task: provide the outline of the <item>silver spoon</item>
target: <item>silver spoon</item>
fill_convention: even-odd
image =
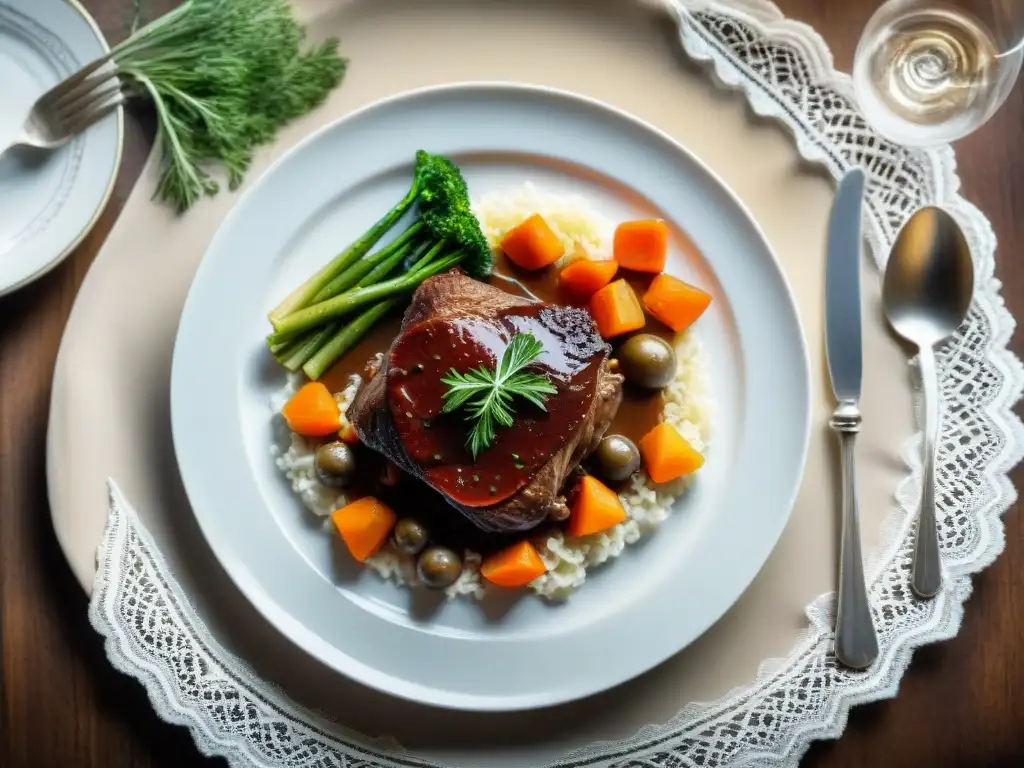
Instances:
[[[883,308],[892,328],[903,338],[917,346],[925,406],[924,445],[924,477],[913,564],[912,590],[920,597],[929,598],[937,594],[941,585],[941,566],[935,514],[935,454],[940,425],[938,382],[935,359],[935,347],[954,333],[966,317],[973,293],[974,273],[969,247],[959,226],[949,214],[935,206],[919,209],[907,222],[897,237],[886,267],[883,286]]]

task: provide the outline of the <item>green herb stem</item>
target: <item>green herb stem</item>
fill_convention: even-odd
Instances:
[[[276,355],[283,349],[303,338],[303,334],[289,333],[274,333],[269,334],[266,338],[266,343],[271,352]]]
[[[356,288],[343,294],[292,313],[273,324],[278,334],[296,334],[324,323],[348,315],[364,306],[376,303],[389,298],[411,292],[428,277],[455,266],[465,256],[460,252],[429,264],[410,273],[363,288]]]
[[[291,337],[284,341],[272,342],[268,336],[268,348],[275,358],[282,362],[297,350],[304,342],[308,335],[304,334],[296,337]]]
[[[295,372],[301,369],[305,363],[321,349],[338,330],[340,323],[328,324],[310,332],[304,337],[302,343],[281,363],[287,370]]]
[[[328,341],[317,350],[301,368],[311,380],[317,380],[333,363],[358,342],[361,337],[380,319],[399,304],[398,299],[391,299],[374,305],[347,324],[339,330],[335,324],[326,327],[333,330]]]
[[[328,284],[315,295],[311,303],[315,304],[338,295],[352,287],[357,285],[379,265],[383,262],[398,263],[413,250],[412,241],[423,227],[422,222],[416,222],[392,242],[375,252],[365,256],[334,277]]]
[[[410,265],[408,271],[412,271],[413,267],[420,261],[422,257],[430,248],[430,242],[422,243],[407,256],[405,253],[397,253],[379,264],[355,285],[359,288],[366,287],[377,283],[385,279],[395,271],[404,260]]]
[[[414,185],[406,196],[386,214],[364,235],[342,252],[299,287],[274,309],[269,316],[276,329],[279,322],[288,315],[303,309],[311,304],[314,297],[338,275],[367,253],[373,246],[408,210],[416,199],[416,186]]]

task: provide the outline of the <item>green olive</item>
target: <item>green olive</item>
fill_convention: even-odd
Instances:
[[[422,552],[418,560],[417,569],[420,580],[425,586],[435,589],[443,589],[454,583],[458,578],[462,569],[461,558],[453,551],[445,547],[437,546],[431,546]]]
[[[356,466],[354,453],[350,447],[340,440],[318,446],[315,454],[314,465],[317,478],[325,485],[336,488],[344,487],[350,483],[355,474]]]
[[[606,482],[617,483],[623,482],[639,469],[641,461],[639,450],[632,440],[620,435],[611,435],[603,438],[592,456],[591,462],[597,475]]]
[[[646,389],[659,389],[668,385],[675,378],[677,362],[674,350],[668,342],[658,336],[650,334],[639,334],[630,338],[622,344],[617,353],[620,369],[629,384]]]
[[[425,526],[416,519],[406,517],[398,520],[393,529],[393,539],[396,547],[401,551],[410,555],[418,555],[428,543],[429,534]]]

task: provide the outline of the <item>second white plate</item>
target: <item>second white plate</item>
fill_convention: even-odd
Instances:
[[[213,240],[193,283],[179,326],[172,377],[172,428],[182,477],[204,534],[233,580],[263,615],[305,651],[367,685],[424,703],[468,710],[512,710],[563,703],[614,686],[647,670],[692,642],[732,605],[762,566],[788,519],[804,463],[809,429],[809,367],[797,313],[786,282],[763,236],[737,200],[706,167],[663,133],[615,109],[569,94],[521,85],[460,85],[414,92],[373,105],[315,133],[286,155],[240,200]],[[532,598],[499,605],[453,601],[425,618],[410,603],[410,594],[372,575],[338,569],[334,540],[304,514],[272,463],[270,394],[283,383],[265,352],[266,313],[286,292],[360,233],[407,190],[414,153],[418,147],[449,155],[462,167],[473,195],[530,180],[551,189],[581,192],[612,219],[661,216],[689,234],[702,256],[673,254],[667,270],[709,289],[716,300],[700,324],[717,401],[711,450],[697,486],[682,498],[674,516],[648,541],[595,573],[565,605],[551,606]]]
[[[39,278],[62,261],[92,228],[111,194],[122,156],[123,114],[120,108],[55,151],[45,153],[16,147],[0,156],[0,277],[0,296]],[[0,151],[18,135],[33,103],[39,96],[89,62],[106,54],[109,48],[94,21],[75,0],[0,0]]]

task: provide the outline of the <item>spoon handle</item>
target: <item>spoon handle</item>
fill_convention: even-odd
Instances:
[[[924,399],[925,413],[923,456],[924,462],[923,485],[914,552],[912,586],[914,593],[920,598],[931,598],[937,594],[941,586],[941,561],[939,549],[935,508],[935,491],[936,479],[935,456],[940,424],[938,381],[934,350],[931,346],[924,345],[920,350],[919,361]]]
[[[878,644],[869,604],[864,576],[859,527],[859,505],[856,476],[855,455],[855,439],[861,424],[861,415],[855,403],[843,402],[834,413],[829,425],[837,432],[840,446],[842,496],[842,531],[835,636],[835,655],[840,662],[853,669],[864,669],[874,662],[878,654]]]

